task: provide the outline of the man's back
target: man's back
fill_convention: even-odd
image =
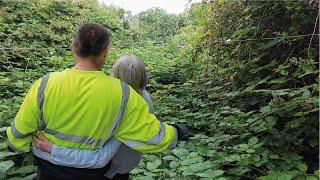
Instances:
[[[61,72],[51,73],[45,92],[45,99],[43,107],[44,111],[44,121],[48,129],[54,130],[62,134],[72,134],[75,136],[86,136],[91,139],[98,140],[106,139],[107,133],[114,121],[121,104],[121,88],[119,80],[105,75],[103,71],[85,71],[73,69],[67,69]],[[80,148],[83,149],[90,149],[90,146],[85,145],[89,143],[73,143],[71,144],[67,141],[57,140],[57,137],[49,133],[44,133],[48,138],[56,142],[59,146]]]

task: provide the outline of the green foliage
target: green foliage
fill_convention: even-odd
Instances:
[[[154,8],[141,13],[136,17],[133,20],[132,26],[136,26],[138,25],[142,30],[142,32],[146,34],[149,39],[153,40],[154,43],[159,43],[166,42],[171,39],[169,38],[172,36],[178,33],[180,28],[184,25],[184,19],[174,14],[168,14],[165,10],[157,8]]]
[[[171,123],[184,123],[191,127],[191,137],[189,141],[179,143],[177,148],[162,155],[144,155],[138,167],[131,172],[132,179],[271,179],[318,179],[319,119],[319,68],[318,35],[309,48],[310,37],[300,35],[312,33],[317,12],[317,4],[313,1],[229,1],[225,0],[209,1],[194,4],[182,14],[178,15],[169,14],[160,9],[153,9],[134,16],[122,9],[111,7],[98,6],[96,1],[66,1],[60,2],[45,0],[16,1],[6,0],[0,2],[0,161],[0,179],[35,179],[35,169],[31,154],[26,154],[22,167],[13,167],[12,160],[14,154],[6,152],[5,137],[5,130],[11,123],[21,103],[23,97],[33,81],[49,71],[57,71],[73,65],[74,58],[69,49],[75,28],[83,21],[87,20],[100,23],[109,28],[112,35],[111,49],[107,63],[104,68],[106,72],[117,58],[125,54],[134,54],[143,59],[150,73],[151,78],[149,88],[155,101],[156,114],[159,119]]]

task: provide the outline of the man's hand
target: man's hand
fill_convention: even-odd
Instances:
[[[42,151],[50,153],[52,148],[53,144],[51,141],[46,138],[42,136],[38,137],[34,136],[32,136],[32,141],[34,145]]]
[[[188,139],[188,130],[187,126],[180,124],[175,124],[177,125],[173,125],[177,130],[178,134],[178,138],[179,142],[181,140],[183,141]]]

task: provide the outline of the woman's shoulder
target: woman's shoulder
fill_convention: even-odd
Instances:
[[[149,93],[145,89],[143,90],[142,90],[138,92],[141,96],[147,103],[148,104],[150,113],[153,113],[154,111],[153,102]]]

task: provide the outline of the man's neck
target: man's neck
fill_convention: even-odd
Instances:
[[[98,62],[97,64],[98,61],[91,58],[84,58],[78,57],[77,56],[75,65],[74,67],[79,70],[92,71],[101,71],[102,69],[102,64],[101,66]]]

